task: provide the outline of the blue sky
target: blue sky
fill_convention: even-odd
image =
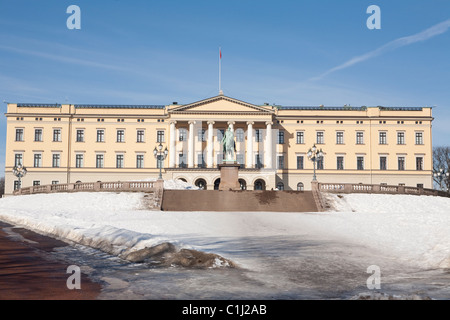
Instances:
[[[183,104],[218,95],[218,48],[222,46],[222,89],[226,95],[256,104],[304,105],[357,106],[434,106],[433,145],[448,145],[450,130],[450,0],[421,1],[309,0],[302,1],[204,0],[125,1],[61,0],[46,1],[0,0],[0,101],[14,102],[128,104],[169,104],[174,101]],[[81,30],[69,30],[66,25],[67,7],[73,4],[81,8]],[[381,8],[381,30],[369,30],[366,25],[368,6],[375,4]],[[6,119],[2,115],[0,122],[0,168],[4,168]],[[1,103],[2,113],[6,112],[6,104]]]

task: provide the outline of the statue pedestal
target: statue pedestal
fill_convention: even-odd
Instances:
[[[219,190],[240,190],[240,184],[238,180],[238,171],[240,167],[240,164],[234,163],[225,163],[219,165],[221,176],[220,181]]]

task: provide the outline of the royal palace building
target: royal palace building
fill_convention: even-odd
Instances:
[[[256,105],[221,95],[184,105],[173,103],[169,105],[107,105],[7,103],[7,135],[5,169],[5,194],[9,195],[20,185],[17,177],[13,175],[13,168],[18,165],[26,166],[27,172],[21,183],[22,187],[49,184],[104,181],[129,181],[157,179],[161,170],[163,179],[180,179],[207,189],[217,189],[220,182],[219,166],[223,158],[221,142],[224,133],[229,126],[234,132],[236,147],[236,161],[240,164],[239,175],[241,188],[250,189],[310,190],[315,166],[318,181],[418,186],[432,189],[432,109],[428,107],[349,107]],[[314,145],[323,151],[323,157],[314,162],[308,158],[308,150]],[[167,149],[167,157],[155,155],[154,151],[161,144],[163,150]]]

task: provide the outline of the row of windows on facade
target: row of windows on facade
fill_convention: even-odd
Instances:
[[[296,131],[296,144],[305,144],[305,131]],[[85,133],[83,129],[76,129],[76,142],[85,142]],[[237,129],[235,132],[236,142],[244,142],[244,138],[245,134],[243,129]],[[60,142],[62,138],[61,129],[53,129],[53,142]],[[316,144],[325,144],[324,131],[318,131],[316,134]],[[119,130],[116,131],[116,142],[125,142],[125,130]],[[136,130],[136,142],[145,142],[145,134],[144,130]],[[43,141],[43,129],[35,129],[34,141]],[[16,131],[16,141],[24,141],[24,129],[19,127]],[[344,144],[344,132],[339,130],[336,134],[336,144]],[[397,132],[397,144],[401,145],[405,144],[405,132]],[[424,143],[422,132],[415,132],[415,144],[420,145]],[[97,132],[97,142],[105,142],[105,130],[99,129]],[[161,130],[157,130],[157,143],[165,142],[165,131]],[[364,144],[364,132],[358,131],[356,134],[356,144]],[[381,131],[379,134],[379,144],[387,144],[387,132]],[[206,142],[205,129],[198,129],[198,142]],[[187,129],[179,129],[179,141],[187,141]],[[278,135],[277,144],[285,144],[285,136],[284,131],[278,131]],[[262,130],[256,128],[255,133],[255,140],[258,142],[262,142],[263,138]],[[224,134],[224,129],[217,129],[217,140],[220,142]]]
[[[398,156],[397,159],[397,167],[396,169],[401,171],[406,170],[406,158],[403,156]],[[388,170],[388,160],[387,156],[379,156],[379,170]],[[336,156],[336,170],[344,170],[344,156]],[[357,156],[357,170],[365,170],[365,160],[363,156]],[[424,170],[424,157],[416,157],[416,170],[420,171]],[[304,156],[297,156],[297,169],[304,169]],[[324,170],[324,161],[323,157],[316,160],[316,165],[318,170]],[[278,163],[278,167],[284,163],[284,159],[279,159],[280,163]]]
[[[43,118],[41,117],[35,117],[35,121],[43,121]],[[84,122],[84,118],[76,118],[76,121],[79,122]],[[16,117],[16,120],[19,121],[23,121],[24,119],[24,117]],[[97,122],[104,122],[105,119],[103,118],[97,118]],[[119,118],[118,117],[117,122],[123,122],[126,120],[123,118]],[[61,119],[60,117],[56,118],[56,117],[52,119],[55,121],[61,121]],[[138,117],[137,122],[144,122],[144,120],[143,118],[139,118]],[[157,122],[164,122],[164,119],[157,119]]]
[[[53,129],[53,142],[62,142],[62,133],[61,129]],[[85,142],[85,133],[83,129],[76,129],[76,142]],[[39,142],[43,142],[43,129],[35,129],[34,137],[34,141]],[[116,130],[116,142],[125,142],[125,130]],[[16,141],[24,141],[24,129],[19,127],[16,131]],[[105,142],[105,130],[101,129],[102,130],[97,130],[97,142]],[[145,134],[144,130],[137,130],[137,142],[145,142],[144,139]],[[157,142],[164,142],[164,131],[157,131]]]
[[[75,168],[84,168],[84,154],[76,154],[75,159]],[[399,156],[397,159],[397,170],[406,170],[406,161],[404,156]],[[52,154],[52,167],[57,168],[61,165],[61,159],[60,154]],[[387,160],[387,156],[380,156],[379,161],[379,170],[388,170]],[[96,168],[104,168],[104,154],[96,154]],[[285,155],[277,155],[277,169],[285,169]],[[344,170],[344,156],[336,156],[336,170]],[[34,167],[38,168],[42,166],[42,154],[36,153],[34,156]],[[303,156],[297,156],[296,161],[296,169],[304,169],[305,157]],[[124,155],[118,154],[116,157],[116,168],[124,168]],[[136,155],[136,168],[144,168],[144,155]],[[424,157],[416,157],[416,170],[424,170]],[[365,170],[364,157],[362,156],[357,156],[357,170]],[[263,167],[262,155],[256,153],[255,158],[255,166],[260,168]],[[206,163],[203,154],[198,154],[197,165],[199,167],[206,167]],[[179,167],[186,167],[186,154],[179,153]],[[323,157],[316,160],[317,170],[324,170],[324,161]],[[236,157],[238,165],[245,166],[244,155],[242,154],[237,154]],[[15,154],[15,164],[16,166],[23,163],[23,154]],[[164,159],[158,156],[157,159],[157,168],[164,168]],[[217,164],[222,164],[223,154],[217,154]]]
[[[380,131],[379,134],[379,144],[383,145],[388,144],[387,135],[387,131]],[[296,144],[305,144],[305,139],[304,132],[299,130],[296,134]],[[424,143],[423,136],[423,132],[415,132],[415,145],[423,145]],[[316,132],[316,144],[325,144],[324,131]],[[397,144],[404,145],[406,142],[405,132],[397,132]],[[365,142],[364,132],[358,131],[356,134],[356,144],[364,144]],[[336,134],[336,144],[344,144],[344,132],[339,130]]]

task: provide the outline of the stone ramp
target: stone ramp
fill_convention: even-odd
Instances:
[[[244,191],[194,190],[164,190],[161,210],[166,211],[263,211],[286,212],[318,212],[316,204],[313,195],[311,191]]]

